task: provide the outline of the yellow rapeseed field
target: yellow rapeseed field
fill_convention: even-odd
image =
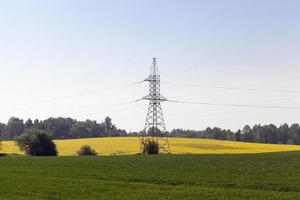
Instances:
[[[170,138],[169,140],[172,154],[229,154],[252,153],[278,152],[283,151],[291,151],[300,150],[300,146],[292,145],[259,144],[255,143],[249,143],[226,141],[222,141],[206,139],[177,138],[176,138]],[[111,155],[134,154],[138,153],[139,149],[139,139],[136,137],[117,137],[113,138],[93,138],[85,139],[63,140],[55,140],[55,141],[60,156],[66,156],[75,155],[77,150],[83,145],[86,144],[90,145],[101,155]],[[19,154],[23,154],[19,150],[17,146],[11,141],[3,141],[1,147],[0,153],[5,153],[12,154],[12,153]]]

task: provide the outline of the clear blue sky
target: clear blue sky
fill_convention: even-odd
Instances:
[[[147,102],[124,104],[147,94],[147,84],[118,87],[117,86],[140,81],[148,75],[152,56],[159,57],[158,63],[163,81],[175,83],[189,83],[215,86],[264,88],[269,89],[298,90],[300,85],[300,0],[194,0],[179,1],[171,0],[154,1],[130,0],[107,1],[93,0],[82,1],[68,0],[28,1],[4,0],[0,2],[0,121],[5,122],[12,116],[24,118],[39,118],[44,119],[51,116],[73,117],[82,120],[89,118],[100,121],[107,115],[111,116],[117,125],[128,130],[139,130],[143,128],[146,112]],[[246,124],[263,123],[275,123],[275,124],[300,122],[300,110],[257,109],[163,103],[167,129],[177,128],[202,129],[208,126],[237,129]],[[257,104],[262,105],[300,106],[300,93],[253,92],[169,85],[163,84],[162,89],[163,95],[171,99],[200,101],[218,103]],[[113,87],[111,90],[103,89]]]

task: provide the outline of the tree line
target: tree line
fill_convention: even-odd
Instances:
[[[128,132],[125,130],[117,128],[112,122],[112,118],[106,117],[103,122],[98,123],[97,121],[92,120],[80,121],[70,118],[64,118],[60,117],[56,118],[49,118],[45,120],[39,120],[37,119],[33,121],[29,119],[25,121],[22,119],[15,117],[11,117],[6,124],[4,123],[0,123],[0,136],[2,140],[13,140],[27,130],[33,128],[44,131],[54,139],[73,139],[80,138],[103,137],[113,137],[136,136],[146,134],[142,131],[138,132]],[[234,141],[263,143],[280,144],[293,144],[300,145],[300,124],[293,124],[289,126],[288,124],[283,124],[278,127],[272,124],[267,125],[254,125],[252,128],[248,125],[244,126],[241,130],[234,132],[228,129],[222,129],[217,127],[211,128],[209,127],[204,130],[194,130],[174,129],[169,132],[161,132],[157,134],[161,136],[195,138],[202,138]]]
[[[60,117],[56,118],[49,118],[45,120],[39,120],[37,119],[33,121],[29,119],[25,121],[22,119],[15,117],[11,117],[6,124],[4,123],[0,123],[0,134],[2,140],[12,140],[23,133],[28,129],[35,128],[44,131],[50,135],[54,139],[74,139],[79,138],[102,137],[109,137],[126,136],[127,134],[126,130],[119,129],[113,124],[111,118],[106,117],[103,122],[99,123],[96,121],[89,120],[83,121],[78,121],[74,119],[70,118],[64,118]]]
[[[286,124],[281,125],[278,127],[272,124],[267,125],[255,125],[251,128],[249,125],[245,125],[242,129],[235,132],[233,132],[230,130],[221,129],[216,127],[212,128],[209,127],[204,130],[200,131],[191,130],[175,129],[169,133],[171,137],[180,137],[197,138],[201,138],[221,140],[237,141],[246,142],[264,143],[277,144],[291,144],[300,145],[300,128],[299,124],[293,124],[290,126]]]

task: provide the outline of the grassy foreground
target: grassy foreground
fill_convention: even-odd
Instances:
[[[261,199],[265,200],[284,199],[300,199],[300,152],[283,152],[279,153],[255,154],[209,155],[188,155],[130,156],[66,157],[0,157],[0,199],[12,199],[16,200],[25,199],[35,200],[46,199],[105,199],[109,200],[130,199],[169,200],[180,199],[192,200],[207,199]]]
[[[205,139],[176,138],[170,138],[171,150],[173,154],[230,154],[253,153],[282,152],[280,151],[293,151],[300,150],[300,146],[292,145],[284,145],[264,144],[248,143],[225,141],[221,141]],[[65,140],[56,140],[55,142],[57,145],[59,155],[68,156],[75,155],[76,152],[82,145],[87,144],[91,145],[100,155],[123,155],[134,154],[138,153],[139,149],[139,139],[136,137],[117,137],[115,138],[91,138],[87,139]],[[11,141],[4,141],[1,148],[0,153],[5,153],[9,154],[13,153],[18,154],[22,154],[18,149],[18,147]]]

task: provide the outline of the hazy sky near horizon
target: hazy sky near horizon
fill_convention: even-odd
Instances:
[[[156,1],[138,0],[109,0],[105,1],[95,0],[80,1],[72,0],[28,0],[24,1],[12,0],[0,0],[0,121],[5,122],[12,116],[23,118],[42,119],[50,117],[71,117],[81,120],[90,119],[102,121],[105,116],[110,116],[118,127],[130,130],[142,130],[146,116],[147,102],[132,102],[148,94],[147,83],[133,84],[144,79],[149,73],[152,57],[157,57],[162,79],[162,94],[170,99],[202,102],[257,105],[300,106],[300,1],[296,0],[188,0],[184,1],[166,0]],[[300,123],[300,110],[238,108],[222,106],[194,105],[164,102],[162,105],[167,128],[203,129],[211,125],[236,130],[246,124],[265,124]],[[279,90],[298,90],[294,92],[268,92],[245,90],[231,90],[212,87],[231,87]],[[182,84],[192,84],[205,85],[211,87],[193,87]],[[173,85],[165,83],[178,83]]]

